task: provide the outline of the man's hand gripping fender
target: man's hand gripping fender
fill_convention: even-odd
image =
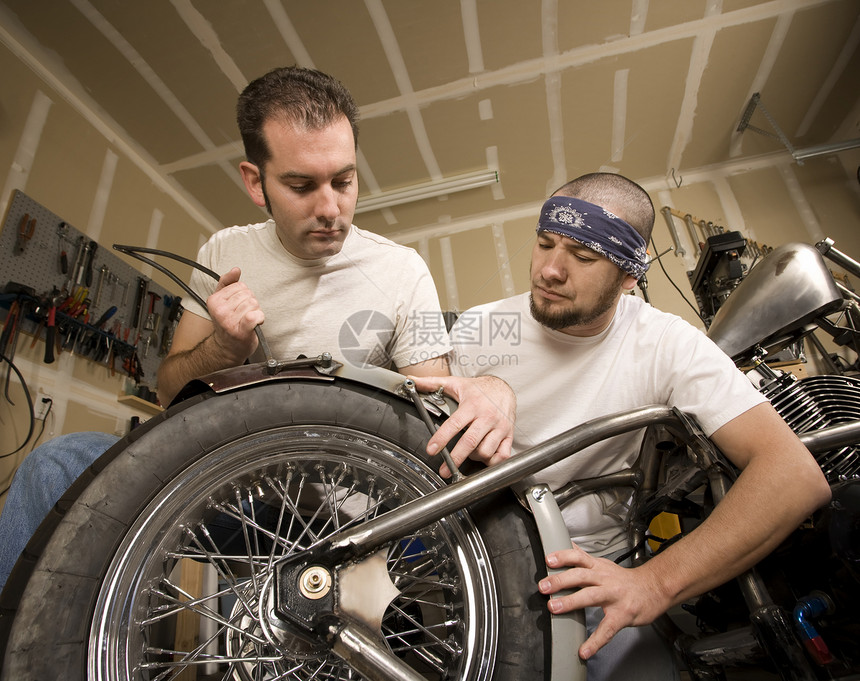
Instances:
[[[547,608],[555,615],[594,606],[601,607],[604,612],[604,617],[594,632],[580,647],[579,654],[582,659],[588,659],[607,643],[624,627],[650,624],[671,605],[671,600],[665,596],[660,580],[656,579],[648,564],[634,568],[623,567],[605,558],[593,557],[572,543],[572,549],[550,553],[546,557],[546,563],[551,569],[571,568],[543,578],[538,585],[540,592],[548,596],[564,590],[574,590],[573,593],[550,599]]]

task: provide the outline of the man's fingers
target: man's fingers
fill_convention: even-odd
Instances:
[[[590,637],[583,643],[579,650],[579,655],[581,659],[586,660],[590,658],[612,639],[619,630],[619,628],[613,626],[606,616],[604,617]]]
[[[408,375],[407,377],[414,381],[418,390],[424,392],[431,392],[438,388],[445,377],[441,376],[420,376]]]
[[[499,445],[495,454],[491,458],[488,463],[488,465],[495,465],[504,461],[510,458],[512,454],[512,448],[513,438],[510,436],[504,438]]]
[[[442,424],[428,442],[427,451],[430,456],[435,455],[453,439],[470,422],[465,418],[465,424],[461,421],[463,414],[458,410]],[[480,443],[484,433],[472,424],[460,437],[454,448],[449,451],[451,458],[458,467],[465,461]],[[444,478],[450,477],[451,473],[446,464],[440,470],[440,475]]]
[[[587,571],[581,568],[571,568],[561,572],[552,574],[540,580],[538,587],[541,592],[546,595],[557,595],[562,592],[569,591],[576,593],[580,593],[583,588],[593,585],[591,580],[587,580]],[[565,610],[583,606],[570,602],[570,595],[558,599],[564,601],[565,606]]]
[[[239,267],[234,267],[230,270],[221,276],[216,287],[216,291],[225,288],[230,285],[239,281],[241,275],[241,271]]]
[[[590,567],[594,564],[596,559],[572,542],[571,548],[557,551],[547,554],[546,559],[547,565],[551,568],[571,567],[575,566]]]
[[[459,433],[462,427],[457,420],[452,416],[443,422],[438,429],[429,440],[426,450],[431,455],[437,454],[442,448],[446,446],[451,439]],[[461,462],[457,461],[458,465]]]

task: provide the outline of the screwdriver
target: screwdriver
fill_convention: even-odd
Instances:
[[[67,240],[68,226],[64,221],[61,221],[57,229],[58,233],[60,254],[59,255],[60,270],[62,274],[68,274],[68,257],[64,246]]]

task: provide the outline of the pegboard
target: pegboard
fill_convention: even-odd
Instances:
[[[59,340],[57,352],[70,351],[94,361],[108,362],[107,347],[113,347],[117,372],[129,373],[122,368],[122,358],[136,352],[142,374],[140,383],[154,388],[157,368],[169,345],[173,323],[169,322],[170,305],[180,300],[119,257],[110,245],[99,244],[19,190],[15,190],[0,235],[0,285],[7,294],[3,296],[4,316],[20,287],[31,289],[36,300],[21,329],[44,336],[43,322],[46,301],[52,297],[58,304],[56,318]],[[110,315],[99,328],[95,324],[106,314]],[[93,349],[103,343],[104,357]],[[69,340],[68,333],[74,333],[77,337]],[[63,272],[63,252],[67,266]],[[89,345],[80,343],[83,335]],[[61,324],[67,333],[60,334]],[[64,311],[61,306],[63,302],[68,303]]]

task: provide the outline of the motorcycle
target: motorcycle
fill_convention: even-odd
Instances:
[[[535,584],[546,572],[544,554],[571,545],[559,508],[581,496],[608,488],[628,488],[632,495],[628,522],[631,557],[635,565],[696,526],[728,491],[736,472],[690,418],[667,407],[651,405],[587,422],[490,469],[468,462],[460,470],[442,453],[455,475],[450,483],[438,476],[439,460],[425,455],[426,441],[456,405],[441,394],[418,394],[413,383],[397,373],[344,366],[325,356],[240,366],[192,381],[169,409],[129,433],[77,481],[38,530],[0,596],[0,643],[4,651],[2,679],[70,678],[106,681],[198,678],[249,681],[268,679],[459,679],[471,681],[586,678],[576,651],[586,636],[581,612],[551,617]],[[742,666],[768,667],[784,679],[858,678],[857,623],[860,497],[860,380],[843,374],[796,379],[769,366],[763,353],[797,344],[816,327],[851,334],[828,319],[856,303],[837,287],[817,248],[792,243],[776,250],[750,271],[715,316],[709,332],[767,394],[817,459],[832,485],[834,503],[816,514],[761,565],[656,622],[694,679],[723,679]],[[541,484],[515,493],[512,488],[526,477],[602,439],[644,428],[640,458],[631,469],[573,483],[553,493]],[[660,512],[676,516],[681,534],[661,539],[648,530]]]

